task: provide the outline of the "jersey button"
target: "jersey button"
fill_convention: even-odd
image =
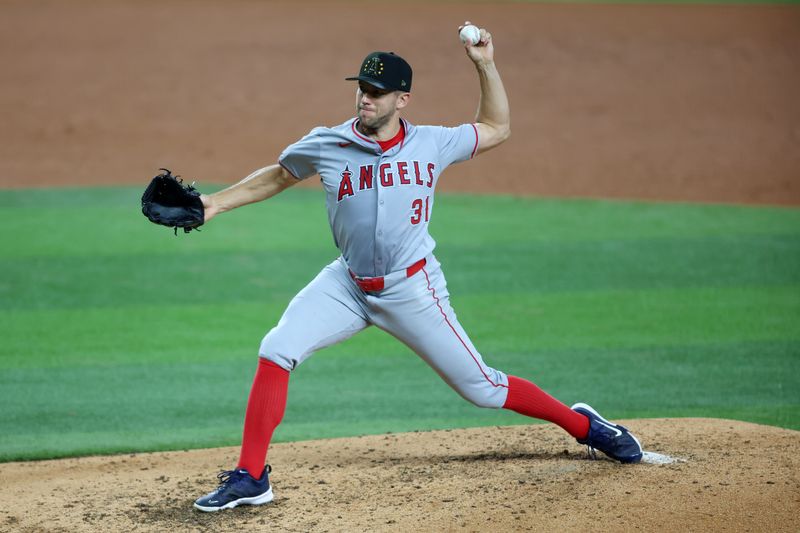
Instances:
[[[384,200],[380,200],[379,204],[382,206],[384,205]]]
[[[379,230],[377,233],[378,236],[382,236],[383,234],[382,230]]]

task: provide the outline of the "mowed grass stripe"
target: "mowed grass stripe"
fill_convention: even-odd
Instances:
[[[239,359],[225,362],[186,364],[121,365],[54,369],[43,375],[40,369],[18,369],[3,373],[0,383],[8,393],[5,409],[12,414],[0,420],[0,460],[7,460],[131,450],[153,450],[238,444],[249,382],[256,362]],[[613,417],[666,416],[707,416],[710,410],[725,415],[800,429],[800,362],[785,355],[800,350],[800,343],[761,342],[606,349],[507,352],[493,354],[486,359],[512,373],[531,377],[547,390],[568,402],[589,400]],[[279,441],[476,425],[536,423],[511,412],[476,409],[455,394],[413,354],[396,344],[394,352],[377,358],[336,348],[317,355],[292,376],[287,414],[275,437]]]
[[[562,292],[631,289],[800,285],[800,236],[728,236],[715,239],[603,240],[584,243],[537,243],[521,241],[514,245],[495,245],[488,254],[484,248],[458,246],[446,243],[437,252],[455,294],[504,292],[509,289],[525,292]],[[187,304],[267,300],[293,294],[313,278],[321,267],[334,259],[335,253],[323,247],[317,250],[156,254],[148,256],[41,257],[0,259],[3,278],[0,282],[0,309],[32,309],[138,306],[157,301]]]
[[[577,348],[622,348],[708,342],[800,341],[800,299],[793,287],[618,291],[536,294],[509,292],[486,295],[460,295],[451,300],[464,327],[482,352]],[[255,356],[262,336],[278,321],[290,297],[260,303],[177,306],[159,305],[102,309],[59,309],[47,311],[17,311],[0,313],[0,321],[10,334],[0,348],[0,368],[34,368],[124,364],[128,362],[177,362],[216,361]],[[396,352],[395,340],[384,334],[367,343],[359,336],[348,344],[346,350],[367,356],[378,356]]]
[[[26,257],[113,256],[175,254],[224,251],[252,253],[260,251],[323,250],[335,254],[321,191],[302,189],[285,191],[279,198],[232,212],[216,219],[199,234],[173,236],[171,230],[147,223],[140,213],[141,188],[91,188],[20,191],[0,191],[0,240],[8,245],[0,248],[0,257],[17,259]],[[783,237],[800,235],[800,210],[788,208],[666,204],[596,200],[564,200],[439,194],[437,198],[431,226],[433,235],[449,246],[488,246],[527,243],[555,243],[638,240],[697,240],[732,236]]]

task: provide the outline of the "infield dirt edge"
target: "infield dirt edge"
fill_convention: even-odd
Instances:
[[[0,464],[0,497],[15,504],[0,511],[0,531],[237,531],[270,528],[286,531],[484,531],[489,527],[500,531],[557,530],[587,531],[597,527],[598,521],[608,521],[623,530],[755,530],[790,531],[800,504],[799,460],[793,451],[800,445],[800,432],[732,420],[687,418],[623,420],[641,439],[646,450],[683,459],[668,465],[623,465],[607,460],[590,461],[584,448],[555,426],[543,424],[418,432],[273,444],[270,453],[276,499],[272,504],[210,514],[194,511],[192,500],[215,487],[215,472],[235,466],[239,447],[77,458]]]

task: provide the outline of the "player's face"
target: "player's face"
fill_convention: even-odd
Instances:
[[[356,97],[356,107],[358,117],[362,125],[369,129],[377,131],[390,122],[401,108],[405,106],[408,93],[380,89],[364,82],[359,82]]]

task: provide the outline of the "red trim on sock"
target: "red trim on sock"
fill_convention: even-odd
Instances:
[[[250,393],[247,406],[244,425],[242,445],[237,469],[245,468],[253,477],[259,479],[263,473],[268,447],[274,430],[280,423],[284,414],[287,399],[289,372],[272,362],[263,358],[259,358],[259,362]]]
[[[531,417],[549,421],[558,425],[577,439],[584,439],[588,436],[589,424],[589,419],[585,416],[572,410],[567,406],[551,396],[530,381],[509,375],[508,379],[509,383],[507,398],[503,408]]]

